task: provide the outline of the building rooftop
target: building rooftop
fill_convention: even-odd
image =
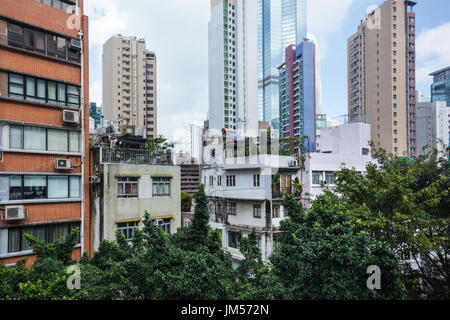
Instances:
[[[440,73],[450,70],[450,66],[449,66],[445,68],[444,68],[429,74],[430,76],[434,76]]]

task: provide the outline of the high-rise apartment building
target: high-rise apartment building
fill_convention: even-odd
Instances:
[[[127,125],[135,127],[135,134],[154,139],[157,135],[157,91],[156,87],[157,83],[156,79],[157,63],[155,53],[147,50],[145,40],[134,37],[126,37],[117,35],[110,38],[103,46],[103,110],[105,119],[114,121],[123,126]]]
[[[0,263],[8,265],[29,257],[27,264],[32,263],[36,257],[31,247],[24,238],[24,234],[30,234],[42,241],[53,242],[68,234],[75,227],[80,228],[80,241],[72,256],[78,260],[84,252],[92,252],[89,207],[89,157],[84,156],[89,147],[89,114],[88,19],[83,13],[84,1],[55,0],[51,1],[37,0],[2,0],[0,7],[0,216]]]
[[[307,36],[306,0],[258,0],[258,117],[260,121],[269,121],[275,132],[279,132],[279,124],[280,120],[279,107],[279,75],[278,68],[285,60],[285,49],[292,44],[300,44]]]
[[[441,70],[431,73],[430,76],[433,76],[433,83],[431,86],[431,102],[441,101],[445,101],[447,106],[450,107],[450,66]]]
[[[376,146],[398,155],[406,153],[414,157],[417,153],[416,128],[416,100],[415,77],[415,14],[412,10],[416,3],[412,1],[396,0],[387,0],[382,5],[372,12],[366,15],[356,33],[348,39],[348,110],[350,122],[365,122],[371,125],[372,140]]]
[[[288,45],[300,43],[306,36],[306,0],[257,0],[253,1],[235,0],[211,0],[211,18],[209,24],[209,117],[211,129],[221,130],[222,128],[245,132],[247,136],[250,130],[256,136],[258,128],[258,121],[268,121],[278,134],[279,126],[279,77],[278,68],[284,60],[284,50]]]
[[[94,124],[92,128],[89,128],[94,131],[98,129],[101,126],[102,122],[103,115],[102,112],[102,107],[99,106],[98,107],[96,102],[90,102],[89,105],[89,113],[90,117],[94,120]]]
[[[256,59],[257,51],[257,9],[256,2],[237,0],[211,0],[211,18],[209,24],[209,128],[219,130],[223,128],[231,130],[241,130],[245,132],[249,130],[257,130],[258,123],[257,114],[257,63]]]
[[[303,144],[307,152],[314,152],[316,143],[316,123],[317,119],[316,106],[316,85],[315,44],[311,41],[304,41],[299,46],[293,45],[287,47],[285,52],[286,60],[284,64],[279,68],[280,86],[280,136],[285,138],[294,137],[298,139],[298,142]],[[298,143],[295,150],[300,151],[300,146]]]

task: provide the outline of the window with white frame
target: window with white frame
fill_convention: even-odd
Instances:
[[[152,177],[152,195],[157,197],[158,196],[170,196],[171,194],[171,178],[167,177]]]
[[[312,174],[312,184],[317,185],[323,184],[323,171],[313,171]]]
[[[171,227],[170,229],[171,222],[171,218],[166,218],[164,219],[155,219],[154,221],[154,225],[159,227],[165,232],[168,234],[170,234]]]
[[[184,227],[189,227],[191,224],[191,219],[189,218],[185,218],[184,221]]]
[[[132,240],[134,236],[135,230],[136,229],[137,229],[139,225],[139,221],[133,221],[131,222],[117,223],[117,230],[124,234],[126,240]]]
[[[323,185],[321,184],[328,185],[334,185],[335,183],[335,179],[334,172],[330,171],[313,171],[312,176],[312,183],[315,185]]]
[[[138,196],[138,183],[139,177],[118,177],[117,180],[117,194],[118,198],[137,198]]]

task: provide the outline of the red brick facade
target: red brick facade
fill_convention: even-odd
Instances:
[[[7,77],[1,75],[10,72],[81,86],[81,64],[45,56],[40,54],[12,47],[0,39],[0,82],[6,81]],[[71,15],[63,11],[38,2],[34,0],[1,0],[0,7],[0,28],[5,25],[5,21],[13,22],[32,28],[70,38],[79,39],[78,30],[68,29],[67,22]],[[17,174],[29,172],[47,174],[58,173],[62,175],[67,174],[82,174],[82,157],[75,155],[60,155],[55,152],[46,152],[8,151],[8,146],[2,146],[0,140],[0,146],[3,150],[3,160],[0,164],[0,174],[4,175],[9,172]],[[0,83],[0,94],[0,122],[28,125],[41,125],[45,127],[81,131],[83,125],[70,125],[63,123],[63,110],[72,108],[61,107],[26,101],[11,100],[8,96],[7,88],[4,83]],[[82,221],[82,201],[51,201],[43,200],[42,203],[31,203],[24,201],[24,208],[30,213],[27,219],[14,222],[7,222],[0,220],[0,230],[13,226],[23,226],[49,223]],[[81,17],[81,28],[83,32],[84,62],[84,91],[79,94],[84,96],[84,103],[82,107],[84,111],[84,146],[85,154],[89,155],[89,91],[88,18],[83,15],[83,0],[80,0]],[[89,156],[86,156],[84,162],[85,168],[84,183],[81,187],[84,194],[84,237],[83,246],[85,252],[91,253],[90,215],[89,210]],[[54,170],[54,160],[58,158],[71,159],[73,169],[65,171]],[[5,257],[0,255],[0,263],[9,264],[14,263],[24,258],[24,256]],[[74,258],[80,258],[82,249],[78,248],[74,252]],[[0,209],[3,216],[6,203],[2,203],[0,198]],[[35,256],[29,256],[28,265],[34,261]]]

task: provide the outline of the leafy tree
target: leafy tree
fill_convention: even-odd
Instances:
[[[303,209],[302,205],[288,195],[284,204],[288,214],[289,218],[281,222],[280,228],[283,232],[279,239],[279,244],[271,258],[274,267],[273,271],[281,281],[287,299],[398,299],[403,297],[402,287],[399,279],[401,270],[394,253],[382,243],[371,239],[364,233],[355,233],[347,217],[347,211],[339,198],[328,192],[314,200],[311,209],[307,214]],[[372,265],[378,265],[381,269],[381,290],[369,290],[366,285],[367,278],[366,269]]]
[[[236,291],[238,299],[250,300],[262,300],[283,299],[283,288],[278,278],[272,271],[272,265],[263,263],[260,249],[258,246],[258,242],[256,230],[254,228],[247,238],[242,236],[242,233],[239,229],[237,235],[240,246],[240,252],[244,255],[244,259],[240,261],[237,270],[237,280],[238,282]]]
[[[449,195],[450,185],[449,154],[448,149],[446,153],[440,156],[436,150],[415,159],[395,157],[383,150],[377,150],[375,154],[378,164],[369,164],[364,175],[353,170],[344,169],[336,175],[336,191],[342,198],[349,212],[350,220],[357,231],[365,229],[374,239],[387,243],[391,249],[398,253],[399,257],[412,258],[412,261],[404,260],[404,266],[407,271],[405,280],[411,297],[418,298],[417,294],[421,294],[433,299],[450,299],[450,244],[449,240],[450,232],[450,199]]]
[[[184,192],[182,192],[181,195],[181,207],[183,212],[190,212],[191,210],[192,203],[193,197],[192,195]]]
[[[173,144],[167,142],[167,139],[162,135],[160,135],[156,138],[149,138],[146,145],[146,149],[153,152],[169,152],[174,148]]]

